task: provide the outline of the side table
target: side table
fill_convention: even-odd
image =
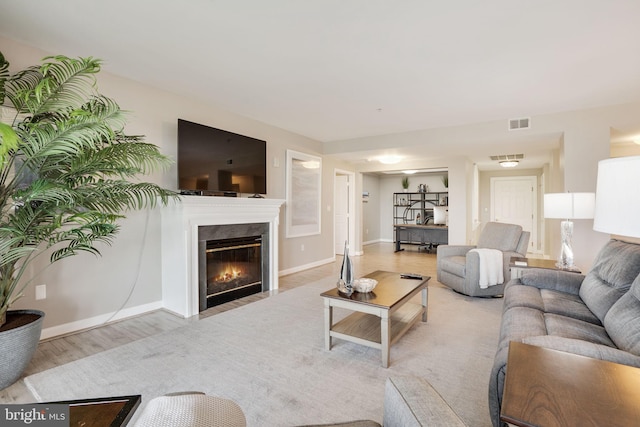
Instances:
[[[512,425],[523,427],[542,426],[547,427],[628,426],[637,425],[640,418],[640,369],[633,367],[512,341],[509,347],[509,351],[501,411],[501,420]]]
[[[512,257],[510,260],[510,265],[511,279],[520,278],[526,269],[533,268],[538,268],[556,270],[561,270],[560,268],[556,266],[556,260],[534,258]],[[563,271],[567,271],[575,273],[582,273],[578,270],[562,270]]]

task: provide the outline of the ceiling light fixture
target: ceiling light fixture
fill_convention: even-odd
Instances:
[[[378,161],[381,163],[386,164],[392,164],[399,163],[402,159],[402,157],[397,155],[386,155],[378,157]]]
[[[402,173],[409,175],[417,173],[417,170],[403,170]]]
[[[505,160],[499,162],[500,166],[507,168],[511,168],[515,167],[520,163],[516,160]]]

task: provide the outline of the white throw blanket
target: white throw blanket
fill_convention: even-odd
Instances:
[[[479,284],[480,288],[484,289],[504,282],[503,265],[503,255],[500,250],[483,248],[479,248],[477,249],[472,249],[471,252],[477,252],[479,256]]]

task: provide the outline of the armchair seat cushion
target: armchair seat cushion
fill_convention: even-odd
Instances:
[[[443,259],[439,267],[443,270],[458,276],[464,277],[466,273],[466,256],[453,256]]]

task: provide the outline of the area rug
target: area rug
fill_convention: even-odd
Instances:
[[[327,278],[187,325],[27,377],[25,381],[37,401],[47,401],[138,394],[142,395],[143,405],[154,397],[176,391],[198,391],[231,399],[239,404],[246,416],[249,426],[290,426],[361,419],[382,420],[384,383],[387,377],[397,375],[416,375],[428,380],[466,423],[477,427],[490,426],[487,396],[489,376],[498,339],[502,299],[465,297],[437,284],[429,286],[428,323],[417,323],[391,348],[389,369],[381,367],[381,351],[336,339],[331,352],[324,349],[322,292],[334,286],[334,278]],[[334,317],[345,316],[345,311],[338,311]]]

